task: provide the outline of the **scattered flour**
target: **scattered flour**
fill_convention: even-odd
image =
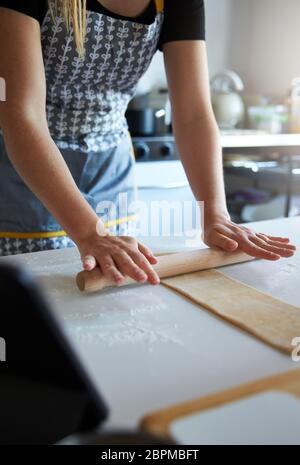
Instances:
[[[167,328],[158,330],[132,321],[128,321],[130,322],[111,325],[112,326],[107,325],[102,328],[97,327],[83,328],[77,327],[73,333],[78,342],[95,345],[103,344],[107,347],[112,347],[131,344],[131,345],[142,344],[147,346],[148,350],[153,351],[154,345],[160,343],[160,344],[169,343],[180,345],[184,344],[176,335],[177,325],[171,325]]]
[[[179,327],[175,324],[172,310],[153,288],[149,286],[136,286],[118,289],[112,289],[102,293],[87,295],[83,295],[77,290],[74,277],[80,266],[77,258],[72,255],[67,263],[62,254],[46,258],[48,263],[38,264],[38,256],[28,258],[28,265],[34,263],[34,273],[48,296],[50,303],[59,317],[63,319],[66,329],[78,343],[106,347],[121,347],[125,345],[135,346],[153,352],[156,346],[162,344],[169,344],[184,345],[179,336]],[[23,258],[26,265],[26,257]]]
[[[285,267],[280,268],[280,271],[283,272],[287,273],[291,273],[297,268],[297,264],[295,263],[289,263],[284,266]]]
[[[152,352],[157,344],[168,344],[184,345],[178,334],[179,327],[172,319],[172,311],[164,301],[152,290],[145,287],[141,293],[141,289],[131,288],[105,293],[86,301],[83,311],[67,313],[64,317],[71,329],[72,335],[80,343],[99,346],[112,347],[127,345],[141,345],[149,351]]]

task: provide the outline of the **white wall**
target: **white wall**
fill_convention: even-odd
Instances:
[[[300,0],[205,0],[206,12],[207,42],[210,74],[212,75],[224,69],[232,69],[239,73],[245,82],[247,93],[270,93],[285,94],[289,88],[292,78],[300,75]],[[155,57],[150,69],[142,81],[140,87],[141,91],[148,90],[152,87],[160,87],[166,85],[162,54],[158,53]]]
[[[231,23],[228,53],[228,67],[237,71],[242,77],[246,85],[247,93],[267,94],[286,94],[293,78],[300,75],[300,0],[232,0],[231,9]]]
[[[210,71],[211,75],[227,67],[231,25],[230,21],[231,13],[231,6],[232,0],[205,0],[206,8],[206,19],[207,41]],[[155,56],[150,68],[142,80],[139,86],[139,92],[147,91],[154,87],[161,87],[166,86],[166,79],[164,70],[163,57],[162,53],[158,52]]]
[[[251,25],[249,45],[245,51],[245,58],[248,58],[247,77],[250,91],[258,92],[285,93],[289,87],[292,78],[300,75],[300,0],[250,0],[252,9],[251,16],[247,23]],[[239,64],[238,61],[235,62],[237,68]],[[235,0],[236,3],[242,0]],[[231,41],[233,44],[234,37]]]
[[[209,65],[209,70],[211,76],[223,70],[228,68],[228,56],[231,38],[231,24],[232,4],[232,0],[205,0],[206,10],[206,34]]]
[[[255,0],[231,0],[230,11],[230,34],[228,42],[228,48],[226,54],[226,64],[225,68],[232,69],[240,74],[247,87],[250,83],[249,68],[249,44],[251,40],[252,30],[253,29],[252,22],[254,21],[253,16],[253,4]]]
[[[165,72],[163,59],[163,55],[161,52],[157,52],[153,60],[149,69],[145,75],[141,80],[139,84],[137,93],[139,94],[149,92],[153,88],[158,88],[162,87],[162,88],[167,86],[167,82]]]

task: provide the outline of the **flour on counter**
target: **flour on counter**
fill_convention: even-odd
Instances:
[[[152,353],[156,344],[168,344],[184,345],[178,335],[178,326],[172,319],[172,311],[151,288],[144,286],[143,290],[135,288],[129,288],[105,293],[86,299],[82,312],[69,312],[64,315],[64,319],[68,322],[69,329],[77,341],[82,344],[110,347],[125,345],[141,345]]]
[[[176,335],[177,326],[175,325],[158,330],[132,321],[126,323],[107,325],[103,328],[92,326],[83,328],[79,327],[75,328],[72,332],[78,342],[95,345],[102,344],[108,347],[112,347],[131,344],[133,345],[140,344],[146,345],[149,351],[153,351],[153,344],[170,343],[179,345],[183,345],[183,343]]]
[[[103,292],[88,295],[80,293],[76,287],[75,276],[81,266],[79,256],[73,251],[68,252],[68,261],[65,256],[57,251],[48,255],[42,264],[38,262],[39,255],[31,256],[28,262],[26,256],[22,257],[24,266],[35,261],[34,272],[58,318],[63,320],[66,331],[72,335],[73,339],[79,344],[106,348],[128,346],[153,352],[158,345],[164,344],[183,345],[180,335],[180,329],[174,320],[173,309],[163,300],[152,286],[135,286],[108,290]]]
[[[280,268],[281,273],[282,272],[291,273],[297,268],[297,264],[295,263],[289,263],[284,266],[285,267]]]

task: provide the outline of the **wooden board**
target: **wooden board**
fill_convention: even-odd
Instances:
[[[167,408],[150,414],[143,419],[140,425],[141,429],[143,430],[173,441],[170,432],[171,425],[176,421],[182,419],[191,415],[199,413],[237,401],[247,398],[256,394],[265,393],[271,391],[279,391],[296,397],[300,399],[300,370],[295,370],[283,374],[253,382],[254,383],[236,387],[227,391],[211,395]]]

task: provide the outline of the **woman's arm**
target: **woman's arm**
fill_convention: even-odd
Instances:
[[[260,234],[256,234],[248,229],[232,223],[227,209],[223,176],[223,163],[219,132],[211,105],[206,48],[205,41],[179,41],[164,44],[164,54],[173,114],[173,121],[176,140],[183,164],[195,196],[196,200],[204,202],[204,237],[207,244],[213,246],[217,246],[232,252],[238,248],[253,256],[272,260],[293,255],[295,247],[289,244],[288,238],[275,238]]]
[[[79,241],[86,230],[96,227],[97,217],[88,206],[76,188],[74,181],[59,151],[50,136],[47,124],[45,108],[46,102],[46,90],[44,70],[41,50],[39,25],[36,21],[26,16],[2,10],[0,14],[1,27],[0,32],[0,74],[6,81],[6,87],[7,91],[6,102],[1,104],[0,111],[0,124],[3,131],[6,147],[11,160],[18,172],[43,203],[54,215],[57,220],[75,241]],[[83,224],[78,229],[78,218],[82,218]]]
[[[46,118],[46,86],[40,36],[40,26],[36,20],[17,12],[4,8],[0,8],[0,76],[6,80],[7,97],[5,102],[0,103],[0,122],[8,154],[15,168],[29,187],[42,202],[79,247],[86,268],[91,269],[98,263],[106,274],[117,281],[121,281],[125,273],[135,279],[157,281],[149,261],[155,264],[155,260],[148,251],[132,239],[126,238],[101,237],[96,230],[97,224],[99,232],[99,218],[81,194],[61,154],[50,135]],[[103,226],[103,236],[107,233]],[[86,256],[91,257],[87,261]]]

